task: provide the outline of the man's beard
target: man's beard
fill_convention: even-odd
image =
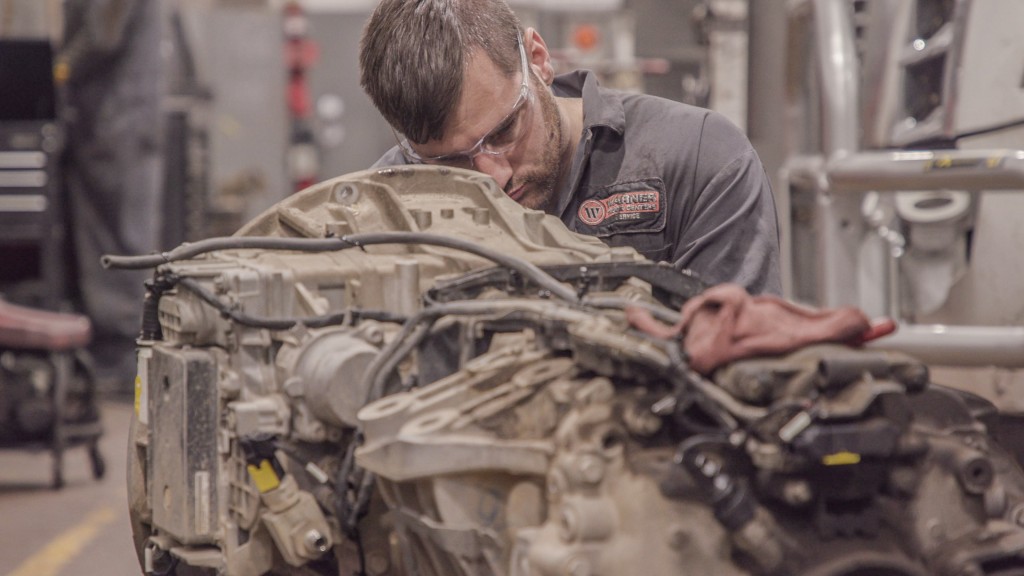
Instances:
[[[525,187],[525,192],[517,201],[526,208],[543,210],[550,213],[556,208],[555,192],[559,182],[561,171],[561,148],[563,140],[563,129],[559,111],[553,95],[547,87],[542,84],[535,88],[535,94],[542,113],[542,126],[546,131],[544,143],[540,158],[540,168],[512,179],[507,186],[506,192],[510,192],[520,187]]]

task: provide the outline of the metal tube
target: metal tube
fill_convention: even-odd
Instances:
[[[420,265],[418,260],[410,258],[404,258],[395,261],[396,283],[396,291],[397,309],[399,313],[410,316],[417,313],[421,308]]]
[[[978,326],[957,326],[910,324],[902,325],[893,335],[871,342],[870,347],[904,352],[926,363],[944,366],[994,366],[1008,368],[1024,368],[1024,327]]]
[[[859,147],[858,65],[854,43],[849,3],[833,0],[815,0],[813,4],[815,35],[815,45],[817,50],[819,79],[823,106],[822,121],[823,135],[822,142],[825,154],[829,158],[857,151]]]
[[[856,153],[859,149],[858,62],[853,37],[854,33],[849,3],[837,0],[813,0],[814,45],[816,50],[818,78],[822,104],[821,129],[821,140],[824,156],[828,159],[840,158]],[[817,193],[816,236],[819,247],[816,266],[818,272],[819,302],[826,307],[860,302],[855,273],[857,267],[857,247],[863,231],[863,224],[860,218],[860,198],[833,195],[825,188]]]
[[[942,189],[979,190],[1024,190],[1024,150],[992,149],[982,150],[897,151],[893,152],[863,152],[830,161],[826,169],[832,192],[896,191]]]
[[[759,0],[749,3],[749,49],[747,95],[747,133],[772,181],[777,195],[780,190],[778,183],[778,173],[789,151],[782,143],[786,141],[786,115],[782,113],[786,108],[786,59],[787,21],[785,0]]]

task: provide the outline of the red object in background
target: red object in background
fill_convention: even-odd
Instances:
[[[572,36],[573,44],[582,51],[587,52],[594,50],[599,44],[601,40],[599,28],[592,24],[580,24],[574,28]]]
[[[319,170],[319,151],[317,147],[311,122],[312,106],[307,75],[308,70],[315,64],[319,56],[318,46],[308,38],[309,23],[305,12],[298,2],[293,0],[284,5],[283,25],[285,40],[285,59],[288,75],[288,83],[286,89],[286,100],[291,126],[286,162],[289,174],[292,180],[293,191],[299,191],[317,182]]]
[[[28,349],[62,351],[83,347],[90,342],[92,335],[92,325],[88,318],[79,314],[59,313],[31,308],[10,303],[0,299],[0,347],[24,350]]]
[[[304,36],[290,37],[286,35],[285,57],[288,74],[288,108],[293,117],[306,118],[310,117],[311,109],[307,78],[307,72],[318,59],[319,55],[319,50],[316,44]],[[285,18],[297,18],[297,16],[289,16]],[[286,22],[286,32],[289,27]]]

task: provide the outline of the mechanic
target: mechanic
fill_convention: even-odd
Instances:
[[[382,0],[366,24],[360,48],[361,85],[393,130],[398,143],[373,166],[422,163],[474,169],[493,177],[509,196],[524,206],[559,216],[570,230],[599,237],[611,246],[632,246],[648,258],[692,270],[707,283],[735,282],[753,293],[781,293],[777,220],[769,179],[747,137],[719,113],[657,97],[601,88],[592,72],[582,70],[556,76],[546,43],[534,28],[524,28],[504,0]]]

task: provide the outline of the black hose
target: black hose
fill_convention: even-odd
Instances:
[[[144,298],[139,339],[144,340],[156,341],[162,339],[162,330],[159,320],[159,301],[163,294],[174,286],[175,279],[162,275],[157,275],[144,283],[146,290]]]
[[[112,255],[103,255],[100,260],[104,268],[129,269],[140,269],[153,268],[163,264],[192,258],[206,253],[223,250],[256,249],[287,250],[306,252],[319,252],[346,249],[355,245],[343,242],[340,238],[321,239],[266,237],[217,237],[189,243],[185,243],[169,251],[156,254],[130,256]]]
[[[335,500],[334,513],[341,523],[341,528],[344,534],[356,545],[358,560],[358,567],[353,576],[366,576],[366,565],[365,550],[362,540],[358,520],[367,513],[369,498],[365,504],[361,504],[359,494],[359,487],[353,486],[353,495],[350,503],[348,496],[349,488],[349,478],[355,468],[355,449],[363,443],[362,431],[357,430],[348,445],[338,473],[335,479]],[[360,504],[364,509],[359,509]]]
[[[252,249],[287,250],[305,252],[327,252],[383,244],[417,244],[437,246],[459,250],[479,256],[523,274],[543,289],[559,299],[571,302],[577,302],[576,291],[562,284],[538,267],[522,258],[513,256],[458,238],[422,232],[378,232],[355,234],[334,238],[220,237],[184,244],[168,252],[142,256],[127,256],[105,255],[101,258],[102,266],[109,268],[142,269],[155,267],[165,263],[189,259],[202,254],[222,250]]]

